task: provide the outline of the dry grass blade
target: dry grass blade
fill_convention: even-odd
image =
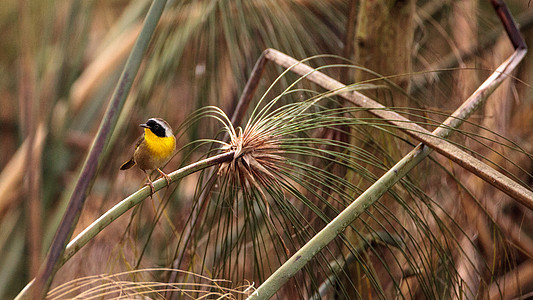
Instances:
[[[0,174],[0,215],[2,215],[8,207],[12,205],[12,203],[17,197],[17,191],[14,187],[21,184],[25,168],[24,164],[28,149],[28,143],[25,142],[11,159],[9,163],[5,166]],[[41,124],[38,128],[35,138],[34,147],[34,151],[36,151],[42,147],[46,133],[43,126]]]
[[[141,24],[140,24],[131,28],[113,41],[85,70],[72,86],[69,99],[72,111],[77,112],[91,95],[104,81],[109,73],[125,60],[141,30]]]
[[[495,282],[490,285],[488,292],[488,299],[494,300],[499,299],[524,299],[528,296],[523,293],[529,293],[533,290],[531,288],[533,285],[533,261],[530,259],[517,266],[515,269],[495,280]],[[529,290],[522,290],[523,287],[530,287]],[[524,295],[524,298],[520,297]]]
[[[191,272],[180,270],[164,268],[152,268],[150,269],[141,269],[113,274],[105,274],[90,276],[73,280],[65,283],[55,288],[48,293],[47,298],[51,300],[70,299],[101,299],[102,297],[106,299],[130,299],[134,298],[157,299],[164,299],[163,294],[169,291],[176,292],[182,299],[239,299],[250,294],[253,289],[253,285],[247,283],[243,285],[231,287],[232,283],[230,281],[221,279],[213,279]],[[184,276],[196,278],[197,283],[190,282],[167,284],[155,281],[150,281],[149,278],[156,278],[166,272],[176,272]]]

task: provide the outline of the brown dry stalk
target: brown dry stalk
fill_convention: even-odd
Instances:
[[[28,154],[28,140],[26,140],[8,162],[0,174],[0,215],[4,213],[9,206],[13,205],[15,200],[22,200],[16,197],[20,191],[17,187],[22,181],[24,174],[25,158]],[[41,123],[38,127],[34,140],[33,151],[39,151],[42,147],[46,132],[43,125]]]
[[[132,48],[142,28],[142,24],[139,23],[129,29],[118,37],[101,52],[91,63],[75,82],[72,86],[70,94],[70,102],[72,111],[77,112],[89,98],[97,87],[101,86],[103,81],[106,80],[108,74],[114,70],[126,59]]]
[[[481,276],[478,275],[483,266],[484,260],[481,256],[479,251],[476,250],[472,242],[475,233],[471,232],[465,234],[460,240],[457,248],[459,253],[456,259],[455,265],[457,272],[457,278],[454,279],[455,284],[452,286],[449,294],[459,298],[471,299],[475,299],[479,292]]]
[[[491,284],[488,290],[488,299],[494,300],[499,299],[511,299],[515,297],[520,297],[520,299],[526,299],[519,296],[532,290],[521,290],[525,287],[531,287],[533,284],[533,260],[527,260],[513,270],[504,275]]]
[[[533,211],[533,192],[507,177],[444,139],[468,117],[498,85],[502,81],[507,78],[509,73],[513,70],[526,53],[526,49],[519,49],[496,70],[445,122],[432,133],[410,120],[378,103],[370,98],[357,92],[341,92],[337,94],[357,106],[368,109],[369,112],[391,124],[441,154],[468,170],[529,208]],[[328,90],[341,91],[347,87],[343,84],[299,61],[275,49],[267,49],[264,53],[265,58],[272,61],[309,80]]]

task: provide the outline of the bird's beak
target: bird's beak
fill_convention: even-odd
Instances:
[[[149,128],[149,126],[147,124],[143,123],[144,124],[140,124],[139,126],[145,128]]]

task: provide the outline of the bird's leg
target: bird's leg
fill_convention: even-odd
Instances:
[[[171,178],[161,170],[158,167],[157,171],[164,177],[167,182],[167,186],[169,186],[171,182]]]
[[[152,197],[155,192],[155,189],[148,173],[145,172],[146,177],[148,181],[148,182],[144,184],[150,186],[151,192],[150,197]]]

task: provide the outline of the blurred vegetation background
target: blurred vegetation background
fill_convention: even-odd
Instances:
[[[211,118],[194,119],[196,110],[212,104],[231,116],[257,59],[266,48],[274,48],[298,59],[327,54],[308,63],[346,84],[358,83],[367,95],[431,129],[459,106],[513,50],[489,1],[461,0],[378,0],[326,0],[202,1],[169,1],[124,108],[74,234],[78,233],[103,213],[144,184],[144,174],[138,170],[119,173],[119,166],[129,158],[141,130],[137,125],[152,117],[164,118],[176,129],[179,151],[163,170],[170,172],[214,153],[222,126]],[[357,109],[341,110],[344,104],[333,96],[324,104],[310,107],[319,112],[297,130],[275,122],[272,115],[263,116],[269,125],[280,128],[278,139],[285,145],[280,172],[259,185],[226,176],[211,170],[190,176],[164,190],[110,225],[58,271],[53,286],[87,276],[150,268],[163,269],[129,276],[130,281],[183,282],[205,282],[205,278],[226,279],[228,288],[261,283],[299,247],[413,147],[417,143]],[[144,0],[44,1],[6,0],[0,6],[0,126],[0,229],[0,299],[12,299],[35,275],[49,247],[85,157],[151,1]],[[280,300],[290,297],[335,299],[372,298],[514,298],[533,294],[533,212],[437,153],[432,155],[333,242],[277,294]],[[507,80],[451,140],[525,186],[532,187],[533,124],[532,59],[529,53],[511,80]],[[326,92],[302,79],[286,91],[299,77],[288,73],[268,89],[284,69],[268,62],[247,115],[281,94],[272,109],[283,109]],[[527,44],[531,45],[533,15],[527,1],[507,0],[507,4],[518,21]],[[315,117],[324,118],[329,112],[338,119],[330,131],[312,126]],[[181,293],[162,293],[152,298],[187,298]],[[300,145],[286,146],[296,138],[302,138]],[[193,273],[173,272],[163,268],[179,269]],[[206,208],[197,207],[206,198]],[[81,292],[71,285],[73,294]]]

